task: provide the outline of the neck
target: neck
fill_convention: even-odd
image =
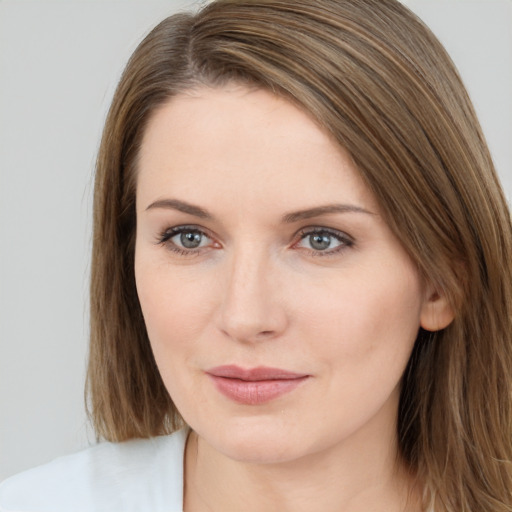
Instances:
[[[385,435],[374,436],[373,442],[362,432],[333,448],[315,452],[294,460],[269,464],[257,464],[234,460],[225,456],[192,431],[187,446],[185,462],[185,512],[233,512],[243,510],[247,512],[265,511],[294,512],[335,512],[387,512],[420,511],[418,494],[414,489],[413,480],[403,464],[397,461],[397,446],[395,432],[394,428]]]

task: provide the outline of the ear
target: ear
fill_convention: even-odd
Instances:
[[[445,295],[436,290],[431,286],[427,286],[425,299],[420,316],[420,324],[422,328],[428,331],[437,331],[445,328],[454,320],[454,313],[453,309],[447,300]]]

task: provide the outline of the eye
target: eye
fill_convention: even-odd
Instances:
[[[300,238],[299,242],[295,244],[295,247],[308,250],[317,255],[331,255],[339,252],[349,247],[353,246],[354,242],[351,237],[342,232],[326,228],[311,228],[309,229],[305,229],[300,232]]]
[[[184,231],[179,234],[175,235],[171,239],[176,245],[180,245],[187,249],[195,249],[200,247],[204,245],[207,238],[204,234],[196,231]]]
[[[158,237],[158,243],[166,246],[173,251],[183,255],[196,254],[198,250],[212,245],[214,244],[213,240],[200,229],[196,227],[186,226],[179,226],[167,229]]]

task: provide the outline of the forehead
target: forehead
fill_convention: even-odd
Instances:
[[[284,206],[294,198],[300,201],[318,202],[347,200],[368,203],[373,201],[349,154],[342,148],[306,113],[285,99],[264,90],[232,85],[219,88],[199,88],[172,98],[154,113],[144,135],[139,159],[137,197],[146,201],[159,194],[186,194],[190,200],[225,197],[251,199],[257,197],[264,203],[272,204],[277,200]]]

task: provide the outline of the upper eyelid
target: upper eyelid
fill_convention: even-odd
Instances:
[[[324,232],[334,236],[336,236],[342,239],[347,239],[354,242],[354,238],[350,235],[344,231],[338,230],[340,229],[331,228],[323,226],[311,226],[302,228],[298,231],[296,236],[304,237],[313,233],[320,233]]]
[[[162,235],[167,234],[175,235],[185,231],[189,231],[198,232],[205,235],[209,238],[212,238],[210,231],[202,227],[194,225],[179,225],[177,226],[168,227],[161,231]]]

